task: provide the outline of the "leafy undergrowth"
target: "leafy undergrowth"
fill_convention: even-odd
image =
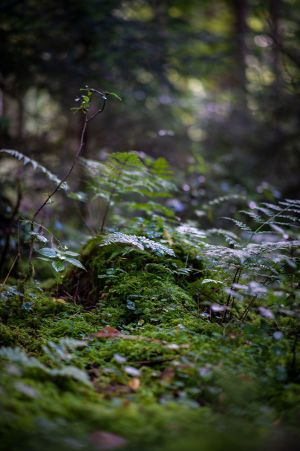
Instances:
[[[180,248],[176,249],[176,258],[166,255],[161,259],[162,248],[150,252],[138,246],[130,247],[113,243],[103,247],[100,239],[94,238],[82,250],[81,260],[87,272],[74,268],[66,273],[62,284],[51,292],[32,286],[21,294],[15,286],[1,292],[0,356],[2,369],[0,378],[1,438],[0,450],[103,450],[110,449],[135,450],[233,450],[298,449],[300,415],[300,388],[297,382],[294,342],[291,336],[282,332],[285,327],[291,328],[294,320],[288,317],[281,321],[280,328],[272,315],[252,315],[247,322],[221,321],[223,312],[216,309],[208,315],[202,305],[204,299],[215,295],[215,284],[202,284],[202,299],[199,295],[199,281],[202,277],[203,261],[190,255],[189,267],[194,271],[186,271]]]

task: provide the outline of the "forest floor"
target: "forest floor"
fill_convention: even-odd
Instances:
[[[203,305],[208,292],[203,288],[199,295],[199,278],[170,270],[172,263],[146,252],[112,246],[95,253],[97,243],[95,239],[83,249],[81,259],[88,271],[74,269],[67,272],[59,285],[45,288],[46,284],[31,284],[21,293],[17,285],[1,288],[0,326],[2,371],[0,378],[1,440],[0,449],[5,451],[76,450],[192,450],[299,450],[300,388],[294,375],[295,365],[290,340],[284,338],[269,318],[251,314],[245,323],[223,318],[224,311],[207,312]]]

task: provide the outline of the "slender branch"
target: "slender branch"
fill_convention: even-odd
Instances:
[[[232,296],[231,292],[233,289],[235,283],[238,282],[239,279],[241,274],[242,268],[239,266],[238,266],[235,273],[233,280],[231,285],[230,292],[228,295],[226,303],[226,308],[223,313],[221,321],[221,325],[226,319],[227,313],[227,309],[229,308],[232,303]]]
[[[107,98],[105,94],[95,89],[91,88],[90,91],[97,93],[101,98],[103,103],[101,107],[94,113],[90,117],[88,114],[88,110],[84,111],[85,117],[84,123],[81,132],[80,143],[71,165],[69,169],[65,175],[56,186],[52,192],[48,195],[46,199],[35,212],[32,217],[31,222],[31,233],[34,229],[34,223],[37,217],[48,203],[61,187],[67,180],[71,174],[84,148],[85,144],[85,140],[87,129],[89,122],[93,120],[97,115],[103,112],[106,104]],[[26,280],[31,277],[34,273],[34,269],[32,264],[33,246],[34,242],[34,238],[32,235],[31,240],[29,254],[29,272]]]
[[[89,120],[88,120],[87,116],[86,116],[83,128],[82,130],[80,144],[72,163],[71,166],[66,174],[60,181],[53,191],[49,194],[45,201],[42,204],[35,212],[32,218],[32,223],[31,225],[33,230],[33,224],[37,217],[44,207],[48,204],[50,200],[56,193],[66,181],[69,177],[73,170],[84,147],[84,140],[86,132],[87,126]]]
[[[253,296],[251,299],[243,312],[240,317],[240,321],[244,322],[245,321],[250,310],[254,303],[257,298],[257,296]]]

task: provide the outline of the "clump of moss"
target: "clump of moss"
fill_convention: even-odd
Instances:
[[[58,339],[65,336],[80,339],[98,330],[103,324],[97,311],[85,311],[83,306],[69,302],[62,298],[50,296],[48,293],[41,292],[33,293],[30,290],[20,298],[18,295],[11,296],[7,300],[0,303],[0,346],[20,346],[34,354],[38,355],[44,344],[53,339]]]
[[[166,275],[158,276],[151,272],[143,271],[138,273],[132,272],[121,274],[118,278],[117,283],[112,283],[107,285],[104,299],[100,303],[100,307],[105,313],[105,308],[109,306],[117,311],[119,316],[119,321],[124,324],[142,320],[146,322],[155,323],[159,323],[163,321],[166,324],[173,319],[182,317],[185,314],[194,310],[195,306],[191,297],[180,287],[175,282],[172,276]]]
[[[109,324],[120,325],[142,320],[148,322],[170,321],[175,318],[179,318],[186,313],[195,311],[195,304],[192,297],[188,293],[186,287],[189,282],[189,273],[184,277],[178,273],[178,268],[184,267],[184,262],[178,258],[164,257],[148,252],[122,245],[101,246],[101,237],[91,239],[82,250],[81,260],[87,271],[80,270],[73,268],[67,272],[62,283],[61,293],[72,295],[78,302],[86,307],[93,307],[97,306],[101,313],[101,318]],[[200,261],[197,267],[200,271]]]

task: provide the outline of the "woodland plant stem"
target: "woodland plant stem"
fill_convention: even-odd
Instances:
[[[227,314],[227,310],[232,303],[232,296],[231,292],[233,289],[234,284],[238,282],[242,271],[242,269],[239,265],[236,269],[233,280],[231,285],[230,292],[228,295],[226,303],[226,308],[223,313],[222,319],[221,320],[221,324],[223,324],[226,319]]]
[[[10,268],[9,269],[9,270],[6,276],[5,277],[5,278],[1,284],[0,288],[4,287],[14,267],[19,257],[19,254],[17,254],[14,259]]]
[[[245,309],[240,317],[240,321],[244,322],[245,321],[250,309],[254,303],[257,297],[258,296],[253,296],[249,302]]]
[[[32,217],[31,222],[31,233],[34,229],[34,224],[37,217],[43,209],[66,181],[67,181],[80,157],[85,145],[85,140],[87,129],[89,122],[93,120],[97,115],[103,112],[105,107],[107,98],[99,91],[92,89],[90,91],[94,92],[100,95],[103,102],[101,107],[94,113],[90,116],[88,115],[88,111],[83,111],[85,115],[85,118],[81,133],[80,139],[80,143],[71,165],[65,176],[64,176],[56,186],[54,190],[48,195],[46,199],[35,212]],[[33,235],[31,238],[29,254],[29,270],[26,279],[27,280],[33,277],[34,273],[34,268],[32,262],[33,249],[34,239]]]
[[[84,139],[86,134],[87,126],[89,120],[86,115],[85,119],[81,134],[80,144],[72,163],[71,166],[66,174],[60,181],[53,191],[49,194],[45,201],[42,204],[35,212],[32,218],[31,223],[31,227],[33,230],[33,225],[35,221],[35,220],[44,207],[48,204],[50,200],[67,180],[72,172],[75,166],[84,147]]]
[[[87,127],[89,120],[86,114],[83,127],[81,133],[80,143],[74,158],[70,167],[68,171],[65,175],[56,186],[52,192],[48,195],[45,201],[41,204],[32,217],[30,228],[32,233],[34,229],[34,224],[37,217],[43,209],[49,202],[51,199],[57,192],[61,187],[67,180],[71,174],[77,162],[84,147],[85,143],[85,138]],[[30,279],[34,274],[34,268],[32,263],[33,247],[34,242],[34,238],[32,235],[31,239],[29,253],[29,271],[26,280]]]

